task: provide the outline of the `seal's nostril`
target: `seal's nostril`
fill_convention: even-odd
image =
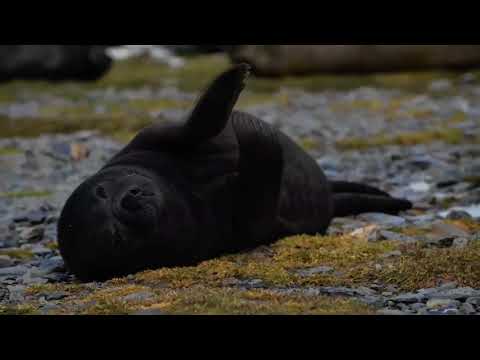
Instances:
[[[108,196],[106,191],[104,187],[102,186],[98,186],[96,190],[96,196],[102,199],[108,199]]]

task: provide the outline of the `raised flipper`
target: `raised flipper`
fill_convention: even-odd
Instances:
[[[240,151],[238,186],[235,201],[236,212],[234,222],[238,240],[242,244],[237,244],[239,248],[253,247],[273,241],[273,235],[277,219],[283,169],[283,152],[278,137],[278,133],[271,127],[255,117],[241,113],[235,113],[232,117],[232,123],[239,143]]]
[[[172,152],[181,151],[193,148],[209,140],[218,136],[226,127],[232,114],[233,109],[239,97],[245,86],[246,81],[250,73],[250,67],[245,64],[241,64],[232,68],[221,75],[211,84],[201,97],[184,124],[164,124],[160,123],[149,127],[140,132],[132,142],[127,147],[124,152],[135,150],[163,150]]]
[[[413,206],[413,204],[406,200],[397,199],[389,197],[372,195],[358,194],[350,194],[347,193],[343,194],[334,194],[334,201],[335,217],[343,217],[359,215],[363,213],[375,212],[376,213],[383,213],[392,215],[396,215],[402,211],[410,210]]]
[[[347,182],[339,181],[334,181],[336,182],[331,182],[332,192],[337,194],[342,193],[356,194],[375,195],[379,196],[390,197],[389,194],[373,187],[361,184]]]

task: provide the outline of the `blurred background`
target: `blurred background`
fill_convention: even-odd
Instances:
[[[233,63],[247,62],[253,66],[254,73],[237,106],[271,124],[289,135],[315,159],[330,179],[365,183],[414,202],[416,208],[399,216],[376,214],[335,220],[328,231],[334,240],[324,242],[298,239],[300,246],[277,247],[277,257],[268,248],[252,254],[253,263],[241,256],[231,273],[237,283],[256,288],[276,278],[290,284],[293,275],[297,284],[365,285],[369,305],[382,282],[410,290],[438,286],[440,280],[457,281],[459,285],[479,288],[480,192],[480,45],[0,45],[0,315],[4,304],[21,304],[33,300],[34,308],[22,308],[24,312],[34,312],[42,304],[41,313],[60,311],[55,301],[73,294],[61,284],[73,284],[75,280],[66,272],[57,247],[57,221],[65,201],[82,182],[95,173],[144,127],[154,122],[182,121],[205,86]],[[77,307],[74,300],[68,313],[124,313],[125,304],[97,302],[88,297]],[[407,294],[405,302],[393,310],[420,314],[422,306],[409,309],[411,296]],[[471,314],[480,311],[478,299],[465,307],[462,311]],[[189,304],[203,298],[188,291],[185,296]],[[257,273],[239,276],[245,268],[269,270]],[[51,285],[56,292],[45,297],[41,286]],[[455,298],[453,313],[458,313],[459,299],[466,299],[466,292]],[[396,287],[385,287],[386,294],[399,294]],[[31,284],[37,286],[37,293],[24,293]],[[224,298],[214,297],[212,304],[227,303]],[[250,303],[265,303],[250,294]],[[351,241],[339,240],[337,235],[347,235]],[[143,299],[145,289],[131,291],[143,291],[135,299]],[[94,284],[86,293],[102,287]],[[195,283],[205,283],[202,274]],[[229,274],[222,266],[218,272]],[[305,306],[313,310],[309,299]],[[121,290],[121,299],[128,293]]]
[[[0,230],[9,234],[0,238],[0,247],[17,245],[29,240],[18,238],[18,232],[9,230],[12,219],[25,212],[42,210],[57,213],[72,190],[97,170],[142,128],[154,121],[182,121],[202,89],[216,76],[234,63],[247,62],[253,66],[254,74],[239,102],[238,109],[250,112],[284,131],[316,158],[330,178],[365,182],[422,204],[422,211],[433,209],[445,211],[457,206],[473,211],[480,202],[480,192],[472,191],[478,182],[480,94],[480,46],[476,45],[0,45]],[[55,240],[55,229],[52,225],[41,237]]]

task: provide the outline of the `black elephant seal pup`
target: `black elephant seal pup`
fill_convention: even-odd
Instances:
[[[86,281],[101,281],[145,270],[165,267],[188,266],[225,254],[238,252],[273,243],[283,237],[298,234],[324,234],[334,217],[360,214],[366,212],[382,212],[392,214],[412,208],[411,202],[392,198],[382,191],[364,185],[329,182],[315,161],[303,150],[285,135],[259,119],[244,113],[233,111],[249,73],[248,65],[239,65],[223,74],[209,87],[183,125],[157,124],[145,129],[98,173],[81,185],[66,203],[59,222],[59,244],[61,253],[69,270],[80,279]]]

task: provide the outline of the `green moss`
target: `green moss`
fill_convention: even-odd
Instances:
[[[0,316],[18,316],[35,315],[37,312],[37,308],[31,305],[21,305],[17,306],[0,306]]]
[[[0,198],[10,198],[14,199],[29,198],[37,198],[48,197],[52,195],[52,193],[48,191],[20,191],[22,192],[1,193],[0,194]]]
[[[382,271],[377,274],[377,279],[386,283],[395,285],[406,291],[410,291],[437,286],[440,281],[455,281],[461,286],[469,286],[475,288],[480,288],[480,269],[478,266],[480,259],[480,244],[476,243],[464,249],[425,249],[418,246],[397,260],[389,267],[384,267]]]
[[[13,148],[0,148],[0,157],[5,156],[11,156],[20,155],[24,153],[21,150]]]
[[[10,257],[10,258],[22,260],[29,260],[34,258],[35,256],[30,250],[20,249],[9,249],[5,250],[0,250],[0,255],[5,255]]]
[[[84,118],[79,116],[75,116],[62,118],[60,117],[31,119],[26,118],[22,119],[16,119],[14,125],[10,122],[0,118],[0,138],[8,138],[15,137],[32,138],[37,137],[43,134],[67,134],[84,130],[90,130],[95,129],[104,134],[113,134],[119,131],[138,131],[152,123],[152,119],[148,117],[135,117],[107,115],[88,116]]]
[[[315,150],[319,149],[320,145],[318,141],[318,140],[311,138],[304,138],[299,141],[299,144],[304,150],[309,151]]]
[[[413,133],[405,133],[392,136],[380,134],[369,138],[353,138],[341,140],[337,142],[337,147],[341,150],[360,150],[375,147],[381,147],[397,145],[398,146],[412,146],[422,144],[428,144],[436,142],[441,142],[452,145],[460,144],[468,141],[460,129],[447,128],[442,129],[436,129]]]
[[[353,300],[321,297],[310,297],[303,295],[285,295],[270,291],[263,290],[243,291],[232,289],[210,289],[199,286],[183,291],[179,291],[168,294],[162,299],[162,303],[155,305],[149,308],[157,309],[167,314],[194,315],[334,315],[373,314],[372,309]]]

